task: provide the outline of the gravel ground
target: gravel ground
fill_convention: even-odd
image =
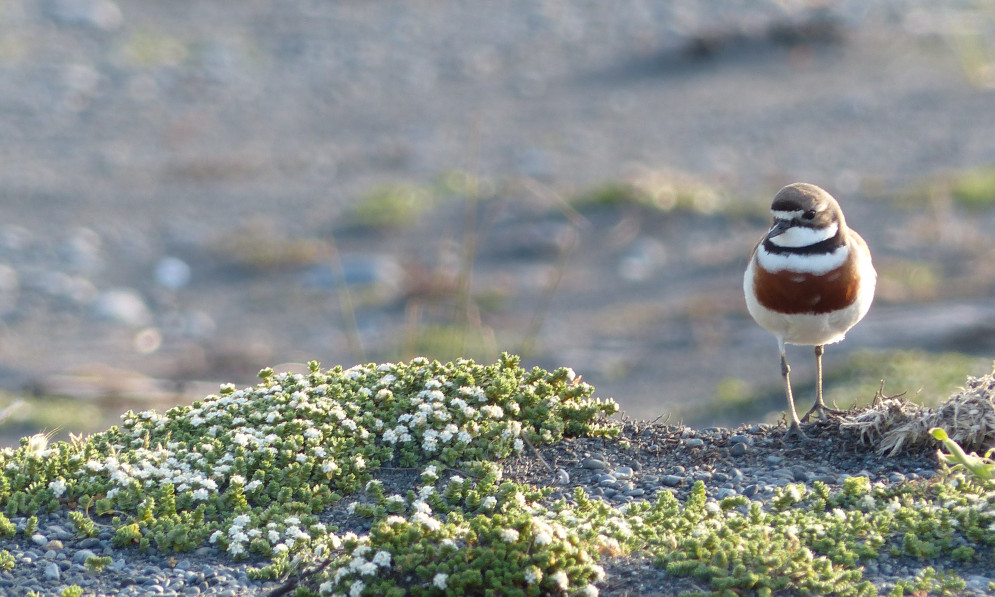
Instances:
[[[0,186],[4,216],[0,231],[0,388],[93,397],[161,395],[163,404],[199,397],[190,380],[249,384],[265,365],[318,359],[326,365],[410,358],[412,329],[453,322],[448,310],[426,298],[426,281],[451,279],[467,248],[464,210],[442,206],[409,228],[383,234],[349,232],[349,208],[385,182],[424,187],[455,168],[482,177],[497,197],[481,209],[472,286],[479,303],[481,337],[495,339],[477,358],[493,359],[493,349],[527,352],[526,362],[549,368],[569,364],[632,415],[646,418],[711,399],[722,376],[778,386],[773,340],[745,315],[739,277],[765,219],[695,214],[595,213],[570,221],[552,197],[608,180],[673,173],[725,188],[733,204],[760,205],[782,184],[800,179],[818,183],[838,195],[852,224],[870,243],[883,278],[877,303],[866,320],[825,358],[830,369],[854,348],[912,348],[990,353],[995,319],[990,233],[995,214],[962,212],[942,202],[909,209],[880,198],[879,191],[923,186],[923,178],[995,162],[993,91],[981,70],[964,70],[973,39],[984,56],[992,15],[968,2],[839,2],[822,9],[799,3],[529,1],[412,3],[406,1],[241,3],[84,0],[5,1],[0,22]],[[333,234],[352,295],[360,344],[349,337],[328,255]],[[38,429],[17,425],[12,414],[5,443]],[[810,359],[796,359],[795,380],[812,376]],[[919,288],[907,280],[922,270],[936,282]],[[277,254],[270,265],[252,259],[255,249]],[[703,425],[743,422],[698,420]]]
[[[505,463],[506,480],[556,488],[550,499],[572,498],[574,487],[583,487],[589,495],[617,506],[636,500],[652,500],[658,491],[672,491],[683,502],[695,481],[704,480],[709,496],[716,498],[741,495],[764,502],[771,497],[775,488],[791,483],[821,482],[836,490],[848,476],[866,476],[873,482],[889,484],[932,478],[938,466],[934,452],[912,453],[890,458],[877,455],[832,421],[815,423],[805,428],[810,441],[783,443],[784,427],[761,425],[701,429],[632,420],[626,422],[620,440],[582,439],[565,440]],[[104,527],[96,538],[77,538],[73,523],[58,512],[41,518],[37,532],[29,539],[5,544],[19,563],[13,572],[0,572],[0,589],[16,595],[31,590],[53,595],[71,583],[83,587],[89,595],[264,595],[280,585],[247,580],[246,563],[236,564],[207,546],[190,553],[169,555],[114,547],[110,544],[111,530]],[[668,577],[664,571],[639,558],[608,558],[602,562],[609,576],[600,588],[602,596],[667,595],[695,587],[690,579]],[[865,567],[865,578],[884,590],[897,579],[912,577],[923,564],[883,555]],[[995,574],[981,566],[969,568],[954,562],[932,561],[933,567],[956,569],[967,582],[966,595],[984,595]],[[339,527],[339,533],[368,531],[369,521],[347,514],[346,501],[323,514],[322,521]],[[396,470],[380,474],[385,494],[401,494],[420,485],[418,471]],[[114,562],[101,573],[88,572],[83,564],[89,555],[110,556]],[[567,472],[570,481],[563,486],[545,464]],[[20,526],[24,519],[13,519]]]

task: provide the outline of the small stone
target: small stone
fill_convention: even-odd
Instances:
[[[174,569],[179,570],[188,570],[192,565],[189,559],[184,558],[184,559],[178,561],[174,567]]]
[[[733,497],[737,495],[737,493],[734,489],[728,488],[720,488],[716,493],[716,498],[720,500],[730,497]]]
[[[94,300],[93,311],[94,315],[100,319],[137,327],[149,325],[152,321],[152,314],[142,297],[135,291],[128,289],[113,289],[102,293]]]
[[[811,480],[811,475],[807,471],[799,469],[795,469],[793,472],[793,477],[795,481],[802,482],[807,482]]]
[[[45,567],[44,572],[45,578],[50,580],[59,581],[61,577],[61,571],[57,563],[53,562],[49,562]]]
[[[715,482],[722,483],[729,481],[730,477],[726,474],[721,472],[716,472],[712,474],[712,478]]]
[[[96,555],[92,550],[86,549],[81,549],[74,554],[72,558],[73,563],[81,564],[85,565],[87,559]]]
[[[743,443],[737,443],[732,445],[730,449],[730,455],[736,457],[743,456],[747,452],[748,448],[747,444]]]
[[[631,478],[633,474],[633,468],[625,466],[616,469],[613,474],[618,479],[622,480],[626,480]]]
[[[31,539],[34,544],[40,546],[46,545],[49,541],[46,536],[38,533],[32,535]]]
[[[774,455],[770,455],[766,457],[766,463],[773,465],[777,465],[783,461],[783,457]]]
[[[164,257],[156,264],[155,271],[155,278],[157,283],[161,286],[170,290],[178,290],[184,287],[189,283],[191,276],[191,270],[189,265],[184,261],[178,258],[172,257]]]
[[[57,539],[54,539],[47,542],[44,548],[47,551],[59,551],[63,549],[64,545],[62,541]]]
[[[759,490],[759,486],[756,484],[752,484],[745,487],[742,492],[742,495],[749,498],[757,494]]]
[[[582,461],[582,467],[586,469],[597,470],[601,470],[607,468],[607,463],[603,460],[598,459],[594,458],[587,458]]]
[[[889,481],[892,483],[901,483],[906,480],[906,476],[900,472],[894,472],[889,475]]]
[[[631,497],[639,497],[645,495],[645,490],[641,488],[633,488],[623,492],[625,495]]]
[[[675,487],[679,485],[683,482],[683,477],[676,475],[665,475],[662,479],[663,484],[671,487]]]
[[[700,447],[704,445],[704,440],[697,438],[692,438],[685,440],[684,444],[688,447]]]
[[[751,443],[750,438],[744,435],[734,435],[730,437],[729,442],[732,444],[747,444]]]
[[[98,538],[94,537],[89,537],[84,539],[79,543],[79,547],[85,549],[93,549],[101,546],[102,542]]]

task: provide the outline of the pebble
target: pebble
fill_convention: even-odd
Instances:
[[[140,327],[150,325],[153,319],[151,312],[143,299],[137,292],[130,289],[112,289],[100,293],[95,300],[92,309],[93,315],[99,319],[136,327]]]
[[[31,540],[35,545],[41,546],[47,544],[49,540],[45,535],[39,534],[37,533],[32,535]]]
[[[633,468],[626,466],[617,468],[613,473],[614,477],[620,480],[625,480],[630,479],[633,475]]]
[[[684,444],[688,447],[700,447],[704,445],[704,440],[697,438],[692,438],[685,440]]]
[[[184,287],[189,283],[191,276],[191,270],[189,265],[184,261],[178,258],[172,257],[164,257],[156,264],[155,271],[155,279],[158,285],[170,290],[178,290]]]
[[[47,542],[44,549],[47,551],[59,551],[63,549],[64,545],[62,541],[57,539],[54,539]]]
[[[662,479],[663,483],[668,486],[673,487],[680,485],[683,481],[683,477],[676,475],[665,475]]]
[[[597,470],[601,470],[607,468],[607,463],[603,460],[595,458],[587,458],[582,461],[581,466],[586,469]]]
[[[59,581],[61,576],[61,572],[59,566],[55,562],[51,562],[46,565],[44,571],[45,578],[50,580]]]
[[[96,554],[92,551],[88,549],[81,549],[75,553],[72,558],[72,562],[79,564],[85,564],[86,560],[91,557],[95,557]]]
[[[730,454],[735,457],[743,456],[747,452],[748,448],[747,444],[743,443],[735,443],[730,449]]]

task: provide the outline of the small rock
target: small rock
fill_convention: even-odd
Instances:
[[[59,567],[57,563],[53,562],[49,562],[45,567],[44,572],[45,577],[50,580],[59,581],[61,577],[61,572]]]
[[[40,546],[46,545],[49,541],[47,537],[39,533],[36,533],[32,535],[31,539],[34,544]]]
[[[892,483],[901,483],[906,480],[906,476],[900,472],[894,472],[889,475],[889,481]]]
[[[59,551],[63,549],[64,545],[62,541],[57,539],[54,539],[47,542],[44,548],[47,551]]]
[[[743,443],[737,443],[732,445],[730,449],[730,455],[736,457],[742,456],[747,453],[748,448],[747,444]]]
[[[616,478],[620,480],[624,480],[631,479],[634,470],[630,467],[624,466],[616,469],[613,474]]]
[[[720,488],[716,493],[716,498],[720,500],[730,497],[733,497],[737,495],[737,493],[734,489],[728,488]]]
[[[683,477],[676,475],[665,475],[662,479],[663,484],[671,487],[675,487],[679,485],[683,482]]]
[[[756,484],[752,484],[747,486],[743,489],[742,494],[746,497],[750,498],[757,494],[759,490],[759,486]]]
[[[766,462],[771,465],[777,465],[783,461],[783,457],[774,455],[770,455],[766,457]]]
[[[730,437],[729,442],[732,444],[747,444],[751,443],[750,437],[743,435],[734,435]]]
[[[84,539],[79,543],[79,547],[85,549],[94,549],[101,546],[102,543],[100,539],[96,537],[89,537]]]
[[[105,320],[137,327],[149,325],[152,321],[152,314],[142,297],[135,291],[128,289],[113,289],[101,293],[95,300],[93,306],[93,313],[97,318]]]
[[[704,440],[697,438],[692,438],[685,440],[684,444],[688,447],[700,447],[704,445]]]
[[[178,258],[172,257],[164,257],[156,264],[155,271],[155,280],[161,286],[170,290],[178,290],[184,287],[189,283],[191,276],[191,270],[189,265],[184,261]]]
[[[95,557],[95,553],[91,550],[87,549],[81,549],[74,554],[72,558],[73,563],[81,564],[85,565],[86,560],[91,557]]]
[[[597,470],[601,470],[607,468],[607,463],[603,460],[598,459],[594,458],[587,458],[582,461],[582,467],[586,469]]]

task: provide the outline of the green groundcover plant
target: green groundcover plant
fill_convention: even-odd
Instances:
[[[593,390],[568,368],[523,370],[517,357],[505,355],[487,367],[466,359],[444,364],[423,359],[324,371],[312,362],[306,375],[261,371],[261,383],[249,389],[224,385],[218,395],[165,412],[125,413],[120,426],[92,436],[49,445],[43,436],[23,439],[19,448],[0,450],[0,536],[31,535],[40,514],[66,508],[79,536],[93,536],[110,527],[117,547],[174,553],[212,545],[224,557],[251,561],[253,578],[286,580],[299,595],[571,595],[594,596],[605,577],[599,558],[647,554],[670,575],[716,595],[772,594],[788,589],[800,594],[873,595],[880,589],[863,578],[863,566],[878,557],[900,558],[919,564],[917,576],[886,588],[893,594],[946,593],[965,586],[957,574],[929,567],[930,562],[991,563],[995,531],[995,487],[952,470],[940,480],[886,486],[855,476],[836,492],[821,483],[787,485],[765,503],[737,496],[715,501],[699,481],[683,504],[666,490],[652,500],[615,508],[578,490],[571,500],[552,501],[549,491],[502,480],[501,460],[535,445],[580,435],[613,437],[620,431],[608,418],[619,410],[615,402],[592,398]],[[416,482],[402,493],[388,493],[377,474],[387,470],[410,470]],[[365,522],[362,533],[334,527],[325,515],[337,509]],[[111,562],[97,557],[86,565],[96,575]],[[18,566],[9,552],[0,552],[0,569]]]

